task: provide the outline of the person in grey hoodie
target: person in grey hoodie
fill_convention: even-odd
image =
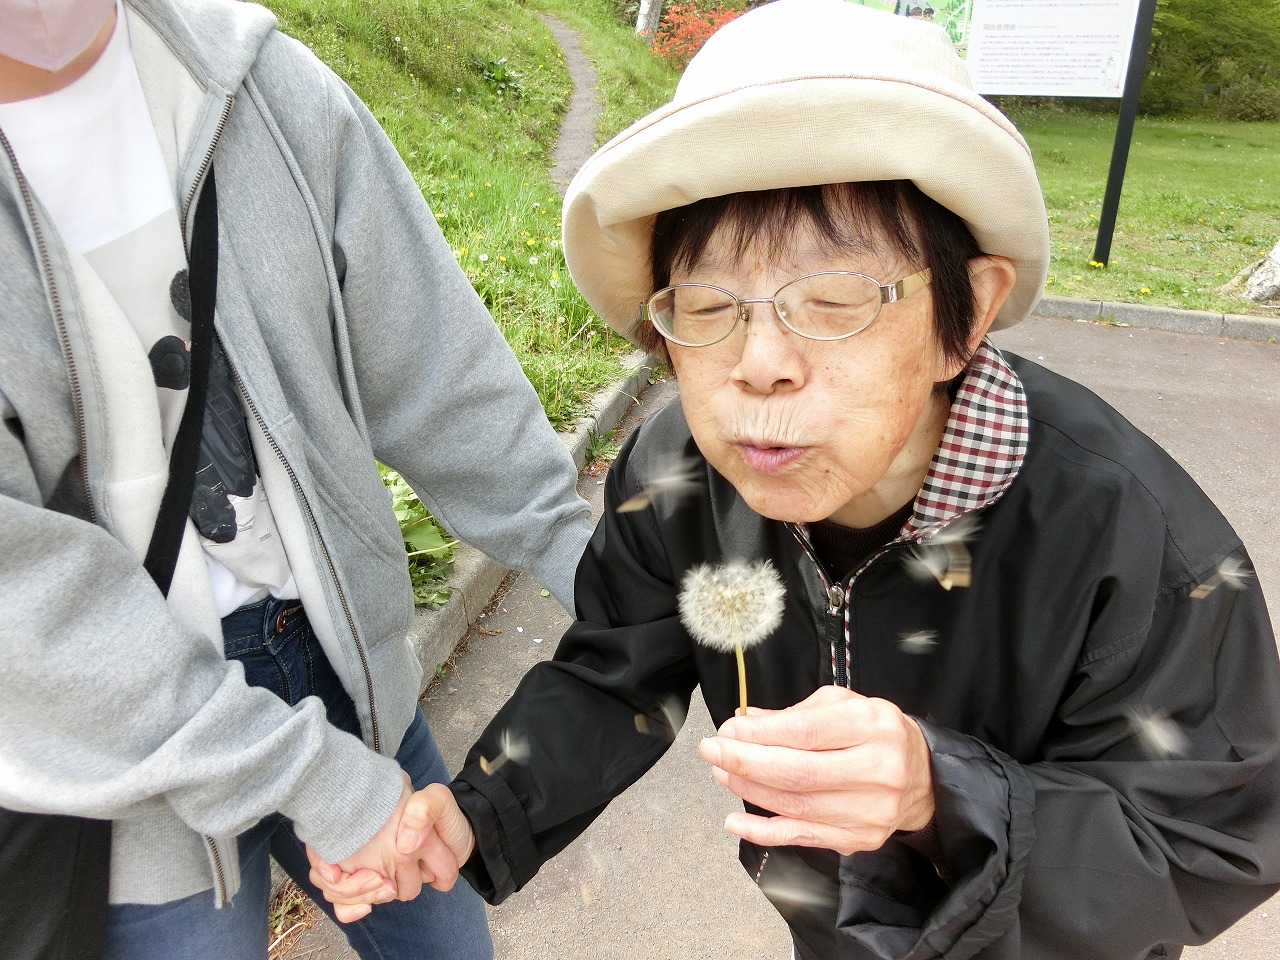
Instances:
[[[0,422],[0,809],[113,821],[106,957],[265,957],[270,854],[309,892],[304,843],[329,862],[380,867],[391,903],[348,931],[362,956],[481,958],[492,954],[482,903],[465,885],[411,899],[430,874],[430,851],[397,855],[393,833],[411,790],[449,777],[417,704],[422,671],[405,637],[413,614],[402,540],[374,458],[401,472],[447,529],[506,565],[530,570],[564,606],[572,606],[572,575],[590,532],[588,506],[575,494],[575,470],[516,360],[458,266],[410,174],[374,119],[349,88],[257,5],[215,0],[0,0]],[[216,170],[218,230],[216,332],[192,506],[167,599],[142,567],[167,475],[169,451],[187,395],[191,312],[186,259],[201,191]],[[20,928],[0,934],[5,957],[24,956]]]

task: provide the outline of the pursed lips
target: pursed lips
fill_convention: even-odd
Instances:
[[[745,463],[750,469],[762,473],[779,473],[803,457],[809,448],[801,446],[779,445],[766,441],[744,439],[737,442]]]

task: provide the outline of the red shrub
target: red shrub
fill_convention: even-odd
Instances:
[[[670,7],[654,35],[652,45],[653,52],[678,67],[683,68],[711,35],[720,27],[741,15],[744,11],[717,6],[704,9],[693,3],[674,4]]]

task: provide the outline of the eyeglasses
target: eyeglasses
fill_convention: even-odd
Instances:
[[[829,271],[812,274],[790,281],[769,298],[739,298],[725,289],[706,284],[682,283],[664,288],[651,295],[643,306],[650,322],[667,340],[689,347],[709,346],[725,339],[740,322],[749,322],[749,303],[772,303],[779,320],[789,331],[810,340],[831,341],[849,338],[867,329],[877,318],[883,305],[905,298],[931,282],[931,270],[927,268],[892,284],[883,284],[870,277],[852,272]]]

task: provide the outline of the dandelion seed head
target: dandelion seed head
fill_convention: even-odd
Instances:
[[[1144,751],[1153,758],[1164,759],[1184,755],[1189,747],[1189,740],[1180,728],[1166,714],[1134,710],[1129,713],[1130,723]]]
[[[767,561],[733,561],[720,565],[700,565],[689,570],[683,579],[678,604],[681,621],[695,640],[716,650],[731,653],[737,646],[745,650],[766,638],[781,623],[785,589],[773,565]]]

